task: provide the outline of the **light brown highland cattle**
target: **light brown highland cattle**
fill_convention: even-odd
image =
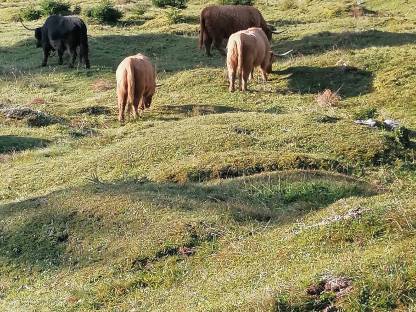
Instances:
[[[116,72],[118,105],[119,115],[118,119],[122,124],[124,121],[126,108],[127,108],[128,117],[134,107],[134,117],[135,118],[142,113],[138,111],[140,105],[141,111],[150,107],[156,87],[155,74],[155,68],[147,57],[141,54],[137,54],[137,55],[126,57],[119,65]]]
[[[239,79],[239,86],[240,90],[245,91],[247,90],[247,82],[250,76],[252,76],[255,67],[260,67],[262,75],[264,81],[267,81],[267,74],[271,73],[272,69],[272,63],[276,60],[276,56],[271,49],[268,39],[264,32],[261,28],[254,27],[234,33],[230,37],[227,46],[227,65],[229,81],[229,91],[231,92],[235,91],[235,81],[237,74]]]

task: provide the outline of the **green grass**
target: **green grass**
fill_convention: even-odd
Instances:
[[[87,19],[92,69],[60,67],[54,55],[46,68],[41,68],[41,51],[35,48],[34,37],[14,19],[29,3],[22,1],[2,1],[0,9],[0,311],[166,311],[318,311],[329,303],[346,311],[416,311],[416,272],[415,251],[416,190],[415,139],[403,140],[401,133],[355,125],[355,118],[393,119],[412,131],[416,130],[416,108],[414,62],[416,55],[414,27],[415,5],[411,2],[368,0],[364,6],[376,15],[355,18],[349,15],[349,1],[261,1],[255,3],[268,21],[286,32],[274,37],[272,47],[280,53],[294,48],[293,56],[277,61],[267,84],[256,73],[247,93],[228,93],[225,60],[217,53],[210,59],[197,49],[198,16],[205,3],[190,0],[179,24],[171,24],[164,9],[152,7],[151,2],[117,1],[115,6],[125,14],[115,26],[101,25]],[[143,117],[120,126],[116,119],[115,68],[124,57],[140,52],[149,56],[156,65],[159,85],[151,108]],[[340,299],[330,292],[310,297],[305,289],[328,275],[350,277],[353,289]],[[9,119],[1,112],[13,107],[29,107],[53,117],[56,122],[41,128],[26,120]],[[342,101],[335,107],[321,107],[314,97],[325,89],[338,90]],[[99,1],[70,1],[71,8],[80,5],[83,13]],[[25,23],[31,28],[41,25],[42,19]]]

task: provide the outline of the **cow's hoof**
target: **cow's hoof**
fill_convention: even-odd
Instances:
[[[86,63],[85,67],[86,65],[86,69],[90,69],[90,63]]]
[[[41,66],[44,67],[48,64],[45,63],[42,63]]]

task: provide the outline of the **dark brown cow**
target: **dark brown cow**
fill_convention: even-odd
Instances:
[[[200,18],[200,24],[199,47],[201,50],[204,45],[208,56],[211,56],[211,46],[213,42],[215,47],[219,50],[221,54],[225,55],[225,53],[221,46],[224,39],[228,39],[230,35],[238,31],[250,28],[251,27],[258,27],[262,28],[270,42],[272,35],[272,31],[267,24],[259,10],[251,6],[237,5],[213,5],[205,8],[201,11]]]

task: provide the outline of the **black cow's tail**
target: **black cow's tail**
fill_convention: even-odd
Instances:
[[[81,27],[80,42],[80,57],[85,63],[86,68],[88,68],[90,67],[89,56],[89,49],[88,40],[87,29],[85,25],[83,25],[82,29]]]

